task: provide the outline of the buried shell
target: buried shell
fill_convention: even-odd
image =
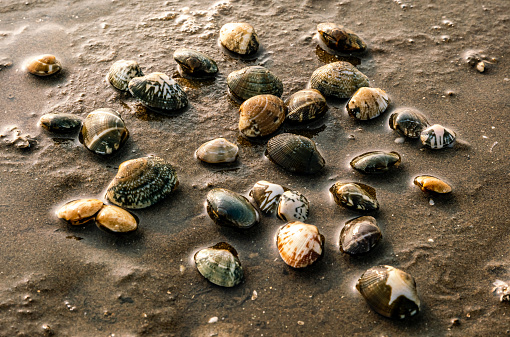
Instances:
[[[257,211],[245,197],[239,194],[229,190],[221,188],[214,188],[207,193],[207,204],[206,208],[209,215],[214,222],[219,225],[245,229],[253,226],[259,222],[259,215]]]
[[[452,146],[456,140],[456,136],[454,132],[438,124],[435,124],[426,129],[421,132],[420,137],[422,144],[432,149],[443,149],[441,148]]]
[[[194,260],[198,270],[208,281],[219,286],[228,287],[232,287],[240,283],[243,279],[244,275],[242,267],[238,257],[237,251],[230,245],[224,242],[220,242],[212,247],[200,250],[194,255]]]
[[[365,51],[367,47],[364,41],[357,35],[352,31],[340,25],[333,23],[321,23],[317,25],[317,30],[319,34],[321,41],[325,43],[325,45],[333,50],[343,52],[360,52]]]
[[[389,120],[389,124],[390,128],[409,138],[419,138],[422,131],[426,129],[429,125],[429,123],[424,115],[420,112],[414,109],[406,108],[402,108],[397,110],[391,114]]]
[[[72,225],[81,225],[94,219],[96,215],[100,210],[103,206],[103,202],[97,199],[80,199],[78,200],[70,201],[58,209],[56,212],[57,217],[64,220]]]
[[[125,210],[119,207],[111,205],[104,205],[97,215],[96,218],[96,224],[99,228],[112,233],[124,233],[131,232],[136,230],[138,226],[138,222],[132,214]]]
[[[357,218],[349,220],[344,226],[341,231],[339,240],[340,250],[345,253],[352,254],[352,255],[365,253],[371,250],[381,240],[382,236],[381,232],[376,223],[376,218],[369,216],[362,216]]]
[[[371,211],[379,209],[379,204],[376,198],[376,192],[373,187],[359,183],[346,183],[338,182],[331,186],[330,191],[334,198],[335,202],[339,205],[347,207],[352,209],[364,211]]]
[[[283,220],[288,221],[304,221],[308,218],[309,212],[309,203],[306,197],[297,191],[285,191],[281,196],[278,206],[278,217]]]
[[[227,78],[227,85],[231,94],[235,97],[243,101],[257,95],[268,94],[274,95],[280,98],[283,92],[283,85],[280,79],[267,69],[261,66],[250,66],[230,73]]]
[[[128,91],[128,85],[130,81],[134,78],[143,76],[143,73],[139,65],[136,61],[130,60],[118,60],[111,66],[107,75],[107,79],[112,86],[119,90]]]
[[[350,116],[357,118],[359,120],[369,120],[377,117],[386,110],[390,102],[390,100],[386,92],[381,89],[377,88],[362,87],[357,90],[347,103],[346,108]]]
[[[72,132],[81,127],[82,121],[81,117],[73,114],[65,113],[49,113],[41,116],[39,123],[42,127],[51,132],[60,133]]]
[[[182,109],[188,105],[187,93],[172,79],[162,73],[155,72],[145,76],[133,78],[129,83],[128,87],[131,94],[136,98],[144,105],[150,108],[156,109],[158,111],[170,111]]]
[[[213,76],[218,72],[218,68],[216,62],[206,55],[197,51],[191,49],[185,48],[180,48],[175,51],[173,55],[174,60],[178,63],[178,69],[180,74],[185,77],[188,75],[192,77],[209,77]]]
[[[319,172],[325,165],[325,161],[316,147],[315,142],[306,137],[287,133],[283,133],[270,139],[267,144],[266,154],[271,161],[291,172],[311,174]]]
[[[32,59],[26,64],[26,68],[28,72],[34,75],[41,76],[48,76],[59,72],[62,68],[60,61],[53,55],[49,54],[44,54],[46,55],[41,55],[36,57]]]
[[[232,162],[236,160],[238,153],[238,146],[235,144],[230,142],[223,138],[217,138],[203,144],[196,150],[196,154],[197,158],[204,162],[211,163],[219,163]]]
[[[319,90],[326,97],[331,96],[339,98],[350,98],[360,87],[369,87],[369,81],[367,76],[362,73],[349,62],[337,61],[323,66],[315,70],[312,75],[310,81],[310,88]]]
[[[108,108],[102,108],[89,113],[83,122],[82,125],[79,136],[79,141],[88,149],[96,154],[107,155],[112,153],[120,148],[125,143],[129,136],[129,133],[122,118],[118,112]]]
[[[375,311],[386,317],[402,319],[416,315],[420,309],[420,300],[417,293],[415,280],[411,275],[399,269],[385,265],[370,268],[362,274],[356,285],[357,289]]]
[[[398,167],[401,161],[401,156],[396,152],[372,151],[360,155],[356,157],[351,160],[350,165],[355,169],[363,173],[370,174],[378,173],[382,173],[388,171],[392,167]]]
[[[277,209],[280,199],[282,195],[287,189],[280,185],[271,183],[267,181],[258,181],[253,187],[250,191],[249,194],[262,212],[268,214],[275,213]]]
[[[248,55],[256,53],[259,47],[259,42],[258,37],[253,27],[247,23],[227,23],[221,27],[219,39],[222,46],[232,52],[243,55]]]
[[[285,100],[288,110],[287,120],[290,122],[301,123],[309,122],[321,117],[325,114],[328,109],[328,106],[325,98],[317,89],[306,89],[305,90],[301,90],[293,94]]]
[[[449,193],[453,190],[450,185],[438,178],[432,176],[424,175],[422,176],[417,176],[414,180],[414,184],[420,187],[423,191],[428,192],[432,192],[444,194]]]
[[[270,134],[276,131],[281,125],[285,119],[287,109],[284,103],[280,98],[273,95],[258,95],[248,99],[240,106],[239,129],[242,134],[248,137],[262,137]]]
[[[175,170],[170,163],[158,157],[151,156],[126,161],[121,164],[116,175],[107,188],[106,196],[110,202],[122,207],[134,209],[146,208],[154,204],[168,195],[178,186],[179,182]]]
[[[295,268],[301,268],[309,266],[323,255],[324,236],[320,234],[316,226],[296,221],[295,222],[291,222],[279,229],[277,236],[277,245],[279,253],[284,262],[288,265]]]

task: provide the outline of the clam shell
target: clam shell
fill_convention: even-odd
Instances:
[[[281,196],[278,206],[278,217],[281,219],[289,222],[294,221],[299,221],[304,222],[308,218],[309,212],[309,203],[307,199],[304,195],[297,191],[285,191]]]
[[[280,229],[277,235],[277,246],[281,257],[286,264],[295,268],[302,268],[310,265],[320,258],[323,254],[324,237],[319,232],[316,226],[297,221],[291,222],[281,228]]]
[[[159,111],[170,111],[182,109],[188,105],[187,93],[172,79],[165,74],[156,72],[145,76],[133,78],[129,83],[128,88],[131,94],[143,104],[150,108],[156,109]]]
[[[70,132],[74,131],[81,127],[82,121],[81,117],[73,114],[65,113],[47,113],[40,117],[39,123],[42,127],[51,132],[59,133],[63,133]]]
[[[398,132],[403,135],[410,138],[419,138],[422,131],[426,129],[429,125],[429,123],[424,115],[420,112],[414,109],[406,108],[402,108],[397,110],[390,115],[389,122],[390,127]]]
[[[369,87],[369,81],[367,76],[362,73],[350,63],[342,61],[338,61],[323,66],[315,70],[312,75],[310,81],[310,88],[319,90],[323,96],[331,96],[339,98],[350,98],[360,87]]]
[[[330,191],[333,196],[335,201],[338,205],[347,207],[352,209],[364,211],[371,211],[379,209],[379,204],[376,198],[376,192],[373,187],[359,183],[346,183],[338,182],[331,186]]]
[[[361,216],[347,221],[341,231],[339,243],[341,251],[352,255],[366,253],[376,246],[381,239],[382,235],[374,217],[368,216]]]
[[[317,25],[317,30],[319,34],[321,41],[325,43],[325,45],[333,50],[343,52],[360,52],[365,51],[367,47],[365,42],[356,34],[352,31],[340,25],[333,23],[321,23]]]
[[[287,119],[289,122],[300,123],[304,123],[312,121],[323,116],[328,109],[328,106],[325,98],[317,89],[304,89],[293,94],[285,100],[288,110]]]
[[[218,72],[218,68],[216,62],[212,59],[206,55],[197,51],[191,49],[185,48],[180,48],[175,51],[173,55],[174,60],[178,63],[179,67],[179,73],[186,78],[186,74],[192,77],[209,77],[213,76]]]
[[[280,79],[267,69],[261,66],[250,66],[230,73],[227,78],[227,85],[231,94],[235,97],[243,101],[257,95],[268,94],[274,95],[280,98],[283,92],[283,85]]]
[[[96,224],[99,228],[104,230],[108,232],[117,233],[125,233],[134,231],[138,228],[138,223],[136,219],[132,214],[125,210],[119,207],[111,205],[104,205],[97,215],[96,218]]]
[[[134,78],[143,76],[143,73],[139,65],[136,61],[130,60],[118,60],[111,66],[107,75],[107,79],[112,86],[119,90],[128,91],[128,85],[130,81]]]
[[[129,137],[129,133],[122,118],[118,112],[108,108],[102,108],[89,113],[83,121],[79,136],[79,141],[88,149],[96,154],[107,155],[112,153],[119,149],[126,141]]]
[[[381,89],[377,88],[362,87],[357,90],[347,103],[346,107],[349,114],[350,115],[360,120],[369,120],[377,117],[385,111],[390,103],[390,100],[386,92]]]
[[[367,174],[371,174],[382,173],[388,171],[392,167],[398,167],[401,161],[401,156],[396,152],[372,151],[360,155],[356,157],[351,160],[350,165],[355,169],[363,173]]]
[[[411,275],[399,269],[389,266],[384,265],[370,268],[360,277],[356,285],[357,289],[375,311],[386,317],[402,319],[416,315],[420,309],[420,300],[417,293],[415,280]]]
[[[281,125],[285,119],[287,109],[283,101],[279,98],[273,95],[258,95],[248,99],[240,106],[239,129],[241,133],[247,137],[262,137],[270,134],[276,131]]]
[[[45,55],[40,55],[32,59],[26,64],[26,68],[28,72],[34,75],[41,76],[48,76],[59,72],[62,68],[60,61],[53,55],[49,54],[43,54]]]
[[[214,188],[207,193],[207,212],[213,221],[220,226],[225,226],[245,229],[253,226],[259,222],[259,215],[257,211],[245,197],[235,192],[221,188]]]
[[[256,204],[262,212],[268,214],[275,213],[277,209],[281,196],[287,189],[277,184],[271,183],[267,181],[259,181],[254,185],[249,194],[253,199]]]
[[[244,274],[238,256],[237,251],[230,245],[224,242],[221,242],[212,247],[200,250],[194,255],[194,260],[198,270],[202,276],[212,283],[224,287],[232,287],[240,283],[243,279]]]
[[[440,149],[451,146],[455,143],[456,138],[456,134],[452,131],[438,124],[435,124],[426,129],[421,132],[420,137],[422,144],[432,149]]]
[[[452,192],[452,187],[448,184],[440,179],[435,177],[426,175],[418,176],[414,178],[414,183],[418,186],[424,191],[428,192],[432,192],[444,194]]]
[[[109,201],[121,207],[135,209],[145,208],[151,206],[171,193],[178,185],[178,179],[175,170],[170,163],[158,157],[144,157],[126,161],[121,164],[116,175],[107,188],[106,196]]]
[[[56,212],[57,217],[62,219],[66,221],[72,225],[81,225],[94,219],[95,216],[100,210],[103,206],[103,202],[97,199],[81,199],[77,200],[74,200],[67,203],[58,209]]]
[[[258,37],[253,27],[247,23],[227,23],[221,27],[219,41],[227,49],[235,53],[243,55],[248,55],[256,53],[259,47],[259,42]]]
[[[238,146],[234,144],[223,138],[217,138],[203,144],[197,149],[196,154],[197,158],[205,162],[210,163],[217,163],[232,162],[236,160],[238,153]]]

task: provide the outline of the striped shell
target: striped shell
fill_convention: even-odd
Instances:
[[[426,175],[418,176],[414,178],[414,184],[420,187],[423,191],[428,192],[432,192],[444,194],[452,192],[452,187],[448,184],[440,179],[435,177]]]
[[[151,156],[124,161],[119,167],[118,172],[107,188],[106,196],[109,201],[121,207],[135,209],[145,208],[154,204],[169,195],[178,185],[178,179],[174,168],[166,161],[158,157]]]
[[[250,66],[230,73],[227,78],[227,85],[231,94],[235,97],[243,101],[257,95],[268,94],[274,95],[280,98],[283,92],[283,85],[280,79],[267,69],[261,66]]]
[[[51,132],[60,133],[65,133],[75,131],[81,127],[82,122],[82,118],[76,115],[67,113],[48,113],[40,117],[39,123],[42,127]]]
[[[358,119],[359,120],[369,120],[377,117],[385,111],[390,103],[390,100],[386,92],[381,89],[377,88],[362,87],[357,90],[347,103],[346,107],[349,115]]]
[[[219,163],[232,162],[236,160],[238,153],[238,146],[230,142],[223,138],[217,138],[203,144],[197,149],[196,154],[197,158],[205,162],[210,163]]]
[[[291,221],[299,221],[304,222],[308,218],[309,212],[309,203],[307,199],[304,195],[297,191],[285,191],[281,196],[278,206],[278,217],[283,220],[290,222]]]
[[[259,47],[259,42],[258,37],[253,27],[247,23],[227,23],[221,27],[219,40],[222,46],[232,52],[243,55],[248,55],[256,53]]]
[[[369,82],[368,77],[362,73],[350,63],[343,61],[338,61],[323,66],[315,70],[312,75],[310,81],[310,88],[319,90],[323,96],[331,96],[339,98],[349,98],[361,87],[369,87]]]
[[[81,225],[94,219],[96,215],[103,206],[103,202],[97,199],[80,199],[78,200],[70,201],[58,209],[56,212],[57,217],[64,220],[72,225]]]
[[[381,232],[376,223],[376,218],[369,216],[361,216],[347,221],[341,231],[339,243],[341,251],[352,255],[366,253],[370,251],[381,240],[382,236]]]
[[[379,204],[376,198],[376,192],[373,187],[359,183],[348,183],[336,182],[330,189],[335,201],[338,205],[347,207],[352,209],[364,211],[371,211],[379,209]]]
[[[244,229],[252,227],[259,222],[259,215],[257,211],[245,197],[235,192],[221,188],[214,188],[207,193],[207,204],[206,208],[207,212],[213,221],[218,225]]]
[[[125,210],[119,207],[111,205],[104,205],[97,215],[96,218],[96,224],[99,228],[112,233],[125,233],[135,231],[138,227],[138,221],[132,214]]]
[[[178,69],[181,76],[186,77],[209,77],[213,76],[218,72],[218,68],[216,62],[206,55],[197,51],[191,49],[185,48],[180,48],[175,51],[173,55],[174,60],[178,63]]]
[[[46,55],[41,55],[36,57],[32,59],[26,64],[26,68],[28,72],[34,75],[41,76],[48,76],[59,72],[62,68],[60,61],[53,55],[49,54],[44,54]]]
[[[145,76],[133,78],[129,83],[128,87],[131,94],[143,104],[158,111],[172,111],[182,109],[188,105],[187,93],[172,79],[165,74],[156,72]]]
[[[293,94],[285,100],[288,110],[287,121],[295,123],[304,123],[312,121],[323,116],[328,109],[328,106],[325,98],[317,89],[304,89]]]
[[[456,138],[456,134],[452,131],[438,124],[435,124],[426,129],[421,132],[420,137],[422,144],[432,149],[441,149],[445,147],[451,147],[455,142]]]
[[[120,148],[125,143],[129,136],[129,133],[122,118],[118,112],[108,108],[102,108],[89,113],[83,121],[79,136],[79,141],[88,149],[96,154],[107,155],[112,153]]]
[[[118,60],[111,66],[107,75],[107,79],[112,86],[119,90],[128,91],[128,85],[130,81],[134,78],[143,76],[142,70],[137,62],[132,60]]]
[[[240,106],[239,129],[242,134],[247,137],[261,137],[266,136],[276,131],[281,125],[285,119],[287,109],[284,103],[280,98],[273,95],[258,95],[248,99]]]
[[[279,253],[284,262],[288,265],[295,268],[301,268],[306,267],[312,264],[323,255],[324,237],[319,232],[316,226],[296,221],[295,222],[291,222],[281,228],[280,229],[277,235],[277,245]]]
[[[230,245],[224,242],[220,242],[212,247],[200,250],[194,255],[194,260],[200,274],[212,283],[224,287],[232,287],[238,284],[243,280],[244,274],[238,256],[237,251]]]
[[[401,161],[401,156],[396,152],[372,151],[360,155],[356,157],[351,160],[350,165],[355,169],[363,173],[368,174],[374,174],[386,172],[392,167],[398,167]]]
[[[390,128],[395,130],[401,134],[407,137],[412,138],[419,138],[422,131],[429,127],[429,123],[424,115],[420,112],[414,109],[408,108],[402,108],[398,109],[390,115],[389,122]]]
[[[321,41],[325,43],[325,45],[333,50],[343,52],[360,52],[365,51],[367,47],[365,42],[357,35],[352,31],[340,25],[333,23],[321,23],[317,25],[317,28]]]
[[[271,214],[276,212],[281,196],[287,189],[277,184],[271,183],[267,181],[259,181],[254,185],[249,194],[262,212],[267,214]]]

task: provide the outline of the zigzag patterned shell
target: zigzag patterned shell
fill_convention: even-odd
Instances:
[[[271,94],[281,98],[283,91],[283,85],[280,79],[267,69],[261,66],[251,66],[233,72],[228,75],[227,84],[231,94],[235,97],[244,101],[256,95]]]
[[[294,221],[287,224],[280,229],[277,236],[277,244],[279,253],[284,262],[290,266],[296,268],[302,268],[310,265],[322,256],[323,252],[324,237],[319,232],[316,226],[303,223],[298,221]]]
[[[129,133],[119,113],[109,108],[101,108],[90,113],[83,121],[79,136],[79,141],[88,149],[96,154],[107,155],[112,153],[120,148],[125,143],[129,136]]]
[[[276,212],[281,196],[288,188],[283,187],[280,185],[268,182],[269,181],[259,181],[254,185],[249,194],[263,213],[270,214]]]
[[[310,88],[319,90],[324,96],[331,96],[339,98],[350,98],[360,87],[369,87],[369,80],[367,76],[362,73],[349,62],[337,61],[323,66],[315,70],[312,75],[310,81]]]
[[[129,83],[128,87],[131,94],[143,104],[150,108],[169,111],[182,109],[188,105],[187,93],[172,79],[165,74],[156,72],[145,76],[133,78]]]
[[[111,85],[118,89],[123,91],[127,91],[129,82],[134,78],[143,76],[142,70],[139,65],[136,61],[128,60],[119,60],[112,65],[107,75],[107,78]]]

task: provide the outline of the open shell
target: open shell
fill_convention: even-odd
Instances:
[[[287,109],[284,103],[280,98],[273,95],[258,95],[248,99],[240,106],[239,129],[242,134],[248,137],[262,137],[270,134],[276,131],[281,125],[285,119]]]
[[[256,204],[263,213],[270,214],[275,213],[277,209],[281,196],[287,189],[277,184],[271,183],[267,181],[259,181],[254,185],[249,194],[252,197]]]
[[[212,283],[224,287],[232,287],[242,282],[244,275],[238,256],[237,251],[230,245],[224,242],[221,242],[211,247],[200,250],[195,254],[194,259],[195,263],[200,274]]]
[[[321,41],[325,43],[325,45],[333,50],[343,52],[360,52],[365,51],[367,47],[365,42],[356,34],[352,31],[340,25],[333,23],[321,23],[317,25],[317,30],[319,34]]]
[[[238,153],[238,146],[234,144],[223,138],[217,138],[203,144],[197,149],[196,154],[197,158],[205,162],[210,163],[219,163],[232,162],[236,160]]]
[[[296,268],[301,268],[309,266],[319,259],[323,254],[324,237],[319,232],[316,226],[297,221],[291,222],[281,228],[280,229],[277,235],[277,246],[281,257],[287,265]]]
[[[349,114],[359,120],[367,120],[375,118],[382,114],[387,108],[390,103],[390,99],[386,93],[386,92],[381,89],[377,88],[362,87],[357,90],[347,103],[346,107]]]
[[[259,47],[259,42],[258,37],[252,25],[245,23],[227,23],[221,27],[219,39],[222,46],[232,52],[243,55],[248,55],[256,53]]]
[[[348,183],[336,182],[330,189],[335,201],[338,205],[357,210],[366,211],[371,211],[379,209],[379,204],[376,198],[376,192],[373,187],[359,183]]]
[[[143,76],[143,73],[139,65],[136,61],[130,60],[118,60],[111,66],[107,75],[107,79],[110,83],[113,86],[117,89],[123,91],[128,91],[128,85],[130,81],[134,78]]]
[[[97,154],[108,155],[116,151],[127,141],[129,134],[124,122],[119,113],[109,108],[102,108],[89,113],[83,121],[79,136],[79,141],[89,150]]]
[[[207,212],[213,221],[218,225],[244,229],[250,228],[259,222],[259,215],[257,211],[245,197],[235,192],[221,188],[214,188],[207,193],[207,204],[206,208]]]
[[[57,217],[62,219],[72,225],[81,225],[90,221],[94,219],[96,215],[100,210],[103,206],[103,202],[97,199],[81,199],[77,200],[74,200],[67,203],[58,209],[56,212]]]
[[[330,63],[315,70],[312,75],[310,81],[310,88],[319,90],[326,97],[331,96],[339,98],[350,98],[360,87],[369,87],[369,80],[367,76],[362,73],[349,62],[341,61]]]
[[[368,216],[361,216],[347,221],[341,231],[339,243],[341,251],[353,255],[366,253],[376,246],[381,239],[382,235],[374,217]]]
[[[283,92],[283,85],[280,79],[267,69],[261,66],[250,66],[230,73],[227,78],[227,85],[231,94],[235,97],[243,101],[257,95],[268,94],[274,95],[280,98]]]
[[[292,123],[304,123],[312,121],[321,117],[325,114],[328,109],[328,106],[325,98],[317,89],[304,89],[293,94],[284,101],[288,109],[287,120]]]
[[[26,64],[26,68],[28,72],[34,75],[41,76],[47,76],[52,75],[60,71],[62,68],[60,61],[53,55],[49,54],[45,54],[33,58]]]

